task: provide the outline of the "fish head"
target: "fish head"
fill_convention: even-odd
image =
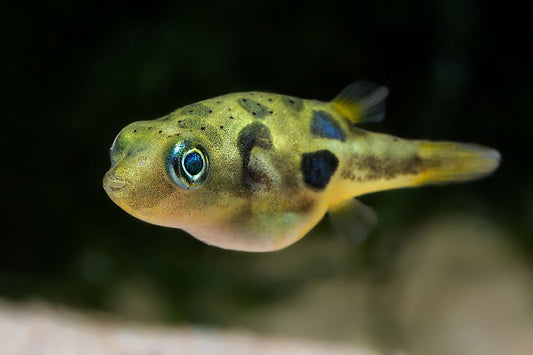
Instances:
[[[228,152],[228,148],[219,144],[220,138],[214,127],[193,127],[167,122],[163,120],[135,122],[125,127],[116,137],[110,149],[111,167],[104,177],[103,182],[104,189],[112,200],[125,211],[134,216],[149,223],[170,227],[179,228],[189,231],[200,226],[207,228],[214,225],[228,209],[228,199],[223,195],[236,189],[231,173],[239,163],[231,159],[237,154],[236,147],[234,152]]]

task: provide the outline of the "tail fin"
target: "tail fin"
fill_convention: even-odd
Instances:
[[[439,184],[451,182],[457,182],[473,180],[482,178],[492,173],[499,165],[501,157],[499,152],[493,149],[473,144],[469,144],[449,142],[437,142],[421,141],[418,153],[419,157],[427,168],[416,176],[415,185],[434,184]]]
[[[349,119],[353,125],[362,122],[380,122],[385,116],[385,100],[388,94],[388,90],[386,87],[377,85],[373,83],[362,81],[358,81],[349,85],[336,96],[331,103],[332,107],[343,116]]]

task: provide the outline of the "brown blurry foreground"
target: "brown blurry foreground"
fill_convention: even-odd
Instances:
[[[356,355],[377,355],[377,353],[346,346],[337,346],[321,342],[262,337],[245,331],[220,331],[197,329],[153,327],[142,326],[138,324],[110,322],[97,318],[92,318],[78,314],[35,305],[25,309],[19,307],[11,308],[7,303],[0,307],[0,354],[13,355],[94,355],[98,354],[117,355],[165,355],[250,354],[265,354]]]
[[[222,311],[234,330],[201,329],[184,327],[174,328],[109,321],[99,316],[83,316],[42,306],[1,305],[0,313],[0,354],[239,354],[243,353],[266,354],[453,354],[457,355],[530,354],[533,347],[533,274],[518,252],[505,245],[503,231],[486,220],[459,217],[433,219],[410,233],[411,239],[394,262],[392,274],[383,280],[367,274],[330,277],[312,283],[294,296],[269,306],[232,313],[230,308]],[[318,248],[321,252],[320,258],[328,258],[342,266],[351,254],[345,252],[346,244],[333,239],[322,239],[312,243],[302,243],[301,263],[305,263],[306,253],[312,259]],[[268,266],[273,273],[277,267],[289,267],[297,261],[278,259],[276,264]],[[257,271],[267,267],[259,262],[249,266]],[[136,300],[132,305],[150,301]],[[374,352],[360,349],[379,349]]]

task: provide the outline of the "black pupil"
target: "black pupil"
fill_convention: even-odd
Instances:
[[[192,152],[187,154],[184,158],[184,160],[183,165],[187,173],[188,173],[193,176],[196,175],[202,171],[204,163],[201,154],[197,152]]]

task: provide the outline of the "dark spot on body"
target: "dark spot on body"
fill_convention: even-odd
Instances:
[[[339,163],[338,158],[331,152],[327,150],[321,150],[311,153],[304,153],[302,158],[301,169],[305,183],[312,188],[323,189],[326,187],[337,168]]]
[[[177,127],[183,129],[196,130],[200,129],[200,126],[205,123],[204,120],[199,120],[198,117],[194,116],[190,116],[188,117],[182,117],[182,119],[178,120],[177,123]]]
[[[271,114],[270,112],[271,110],[262,104],[251,99],[242,98],[238,100],[239,105],[245,110],[252,115],[257,118],[263,118]]]
[[[161,134],[162,132],[162,130],[158,130],[160,131],[157,133]]]
[[[212,113],[211,109],[205,105],[200,103],[196,103],[184,107],[181,112],[187,115],[192,115],[202,117],[204,117]]]
[[[313,111],[313,116],[311,120],[311,125],[310,129],[312,134],[324,138],[335,139],[344,142],[345,140],[345,134],[344,132],[336,120],[328,112],[324,111]]]
[[[250,160],[250,155],[252,150],[255,146],[265,149],[272,149],[272,137],[269,128],[265,125],[258,122],[255,122],[248,125],[242,129],[238,136],[237,143],[242,162],[242,180],[244,185],[250,188],[256,183],[258,178],[259,178],[249,166]]]
[[[282,96],[282,101],[285,105],[298,112],[299,110],[300,112],[303,108],[303,100],[295,97],[287,96]]]
[[[221,124],[220,129],[224,129],[224,126],[222,125]]]
[[[201,130],[205,130],[205,127],[203,126],[202,125]]]

